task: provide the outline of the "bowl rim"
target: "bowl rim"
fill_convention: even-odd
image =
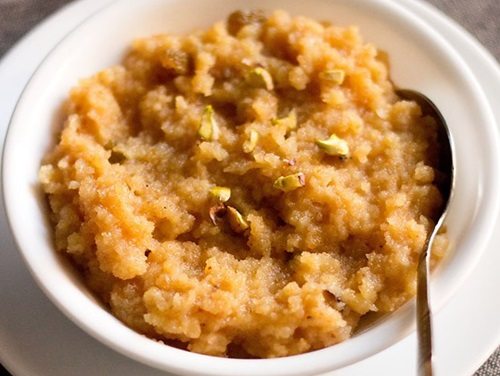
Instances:
[[[137,352],[122,343],[119,335],[109,335],[109,331],[101,325],[83,318],[81,314],[69,306],[68,301],[55,292],[53,287],[47,283],[42,270],[32,263],[22,244],[22,235],[14,223],[15,211],[8,198],[15,194],[15,187],[7,183],[10,170],[16,170],[9,158],[9,151],[13,146],[13,130],[27,101],[27,95],[34,87],[52,60],[80,34],[100,14],[116,6],[131,3],[131,1],[114,0],[99,9],[84,20],[54,46],[36,69],[26,85],[14,109],[7,131],[2,158],[2,197],[6,210],[7,223],[14,238],[15,243],[37,284],[57,307],[69,318],[81,328],[95,338],[121,353],[141,362],[168,371],[185,374],[230,375],[234,374],[233,369],[239,369],[241,375],[302,375],[309,374],[315,363],[321,361],[320,356],[332,351],[331,347],[303,354],[281,358],[252,360],[219,358],[180,350],[164,345],[160,345],[163,349],[167,349],[172,358],[165,360],[158,355],[166,355],[166,351],[152,351],[152,355]],[[411,23],[414,30],[421,33],[445,52],[448,60],[455,59],[455,64],[465,73],[463,78],[474,93],[479,105],[489,119],[488,124],[496,124],[490,107],[483,91],[470,69],[450,44],[437,32],[432,35],[428,29],[434,30],[423,19],[392,0],[371,0],[372,6],[380,8]],[[376,349],[364,349],[358,356],[333,364],[328,363],[314,369],[313,372],[322,372],[343,367],[389,347],[385,345]],[[494,199],[488,216],[483,218],[486,236],[476,243],[482,248],[490,237],[498,212],[500,199]],[[100,313],[92,317],[97,319],[107,313],[109,317],[108,323],[115,321],[121,328],[121,333],[131,339],[139,341],[143,337],[125,326],[106,311],[99,308]],[[497,127],[485,126],[484,130],[491,136],[491,142],[499,145]],[[404,305],[399,311],[411,311],[414,307],[413,301]],[[391,345],[403,339],[409,334],[408,330],[392,341]],[[472,265],[464,275],[462,282],[472,270]],[[492,151],[498,159],[499,153],[494,148]],[[335,349],[342,347],[345,343],[334,346]],[[493,185],[499,188],[498,178]],[[146,346],[147,350],[155,350],[151,347]],[[383,323],[377,327],[388,326]],[[228,363],[232,363],[233,367],[228,367]],[[149,338],[145,340],[154,343]],[[457,283],[457,288],[462,283]]]

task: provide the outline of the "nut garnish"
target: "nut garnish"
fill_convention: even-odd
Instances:
[[[317,146],[328,155],[337,156],[342,158],[346,158],[349,154],[349,147],[348,143],[344,140],[338,137],[333,133],[328,139],[324,140],[317,140],[316,143]]]
[[[331,70],[327,70],[320,72],[319,77],[321,80],[338,85],[340,85],[344,82],[345,78],[345,73],[343,70],[337,69],[333,69]]]
[[[272,124],[276,126],[282,126],[286,127],[287,130],[293,130],[297,128],[297,118],[295,110],[292,110],[286,117],[278,119],[274,119],[272,120]]]
[[[227,206],[227,215],[229,223],[230,226],[233,231],[237,233],[242,233],[248,229],[249,228],[249,224],[248,223],[240,212],[236,209],[230,206]]]
[[[216,120],[214,114],[213,106],[209,105],[204,108],[201,118],[200,122],[200,126],[198,130],[198,134],[203,140],[208,141],[217,140],[219,136],[219,128]]]
[[[211,220],[214,225],[217,225],[217,221],[222,219],[226,213],[227,211],[226,206],[222,205],[216,205],[218,206],[214,206],[209,209],[209,216]]]
[[[273,187],[280,190],[284,192],[289,192],[299,188],[305,186],[305,176],[302,172],[290,175],[280,177],[274,181]]]
[[[247,77],[247,81],[251,86],[258,87],[263,87],[270,91],[274,89],[273,79],[270,73],[266,69],[258,67],[250,71]]]
[[[257,145],[259,137],[259,136],[258,132],[254,130],[250,130],[248,138],[243,144],[243,151],[246,153],[250,153],[254,150]]]
[[[222,203],[226,202],[230,199],[231,195],[231,189],[227,187],[216,186],[211,188],[209,192],[213,198]]]

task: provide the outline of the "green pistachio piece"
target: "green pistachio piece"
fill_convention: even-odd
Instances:
[[[345,78],[345,73],[343,70],[337,69],[333,69],[331,70],[327,70],[323,71],[319,74],[319,78],[324,81],[338,85],[340,85],[344,82]]]
[[[305,176],[302,172],[290,175],[280,177],[274,181],[273,187],[280,190],[284,192],[289,192],[299,188],[305,186]]]
[[[200,122],[200,126],[198,130],[198,134],[202,139],[206,141],[210,141],[217,140],[219,136],[219,128],[217,122],[215,118],[213,107],[209,105],[204,108],[201,118]]]
[[[258,132],[254,130],[250,130],[248,137],[248,138],[243,144],[243,151],[246,153],[250,153],[254,150],[257,145],[259,138],[259,134]]]
[[[292,110],[286,117],[278,119],[274,119],[271,121],[273,125],[278,126],[282,126],[286,127],[287,130],[295,130],[297,127],[297,118],[295,110]]]
[[[316,145],[324,152],[329,155],[338,156],[342,158],[346,158],[349,154],[349,147],[348,143],[344,140],[338,137],[333,133],[328,139],[324,140],[317,140]]]
[[[227,187],[225,187],[215,186],[210,189],[210,195],[218,201],[222,203],[226,202],[230,199],[231,195],[231,189]]]
[[[270,91],[274,89],[273,79],[270,73],[266,69],[258,67],[251,70],[247,77],[247,81],[251,86],[256,87],[262,87]]]
[[[230,206],[227,206],[227,215],[226,213],[229,223],[229,224],[232,230],[237,233],[242,233],[246,231],[249,227],[248,223],[240,212],[236,209]]]

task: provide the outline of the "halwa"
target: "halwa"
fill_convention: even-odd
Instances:
[[[159,35],[136,40],[122,63],[81,81],[70,93],[62,134],[40,169],[40,180],[49,202],[56,249],[72,257],[88,284],[116,316],[131,328],[152,338],[204,354],[240,357],[278,357],[307,352],[349,339],[364,314],[392,312],[416,293],[416,262],[443,202],[436,182],[437,139],[434,119],[424,116],[416,103],[398,99],[382,58],[373,45],[364,42],[355,27],[341,27],[277,11],[267,17],[258,12],[236,12],[208,29],[183,36]],[[434,263],[444,256],[447,246],[446,234],[439,234],[434,247]]]

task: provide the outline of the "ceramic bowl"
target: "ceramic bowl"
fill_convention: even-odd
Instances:
[[[47,295],[66,315],[83,329],[112,348],[150,366],[181,375],[246,376],[304,376],[335,370],[363,359],[396,343],[414,330],[414,303],[410,302],[377,324],[341,344],[306,354],[277,359],[253,360],[219,358],[187,352],[156,342],[134,332],[111,315],[93,296],[83,284],[71,264],[57,254],[53,247],[44,198],[40,191],[37,176],[42,158],[55,141],[55,132],[61,125],[58,110],[70,89],[80,79],[119,62],[131,41],[138,37],[159,33],[183,33],[208,26],[238,9],[254,8],[268,10],[283,9],[295,15],[302,15],[343,25],[358,25],[364,37],[390,55],[392,79],[401,87],[419,90],[433,99],[448,121],[456,149],[457,174],[456,189],[447,224],[452,247],[450,254],[434,274],[431,286],[434,312],[440,309],[464,280],[479,259],[493,228],[499,205],[499,181],[497,170],[500,149],[493,116],[484,94],[466,64],[450,45],[424,21],[391,0],[179,0],[120,0],[112,3],[87,19],[57,45],[38,68],[22,94],[11,121],[4,151],[2,183],[9,222],[19,249],[35,279]]]

